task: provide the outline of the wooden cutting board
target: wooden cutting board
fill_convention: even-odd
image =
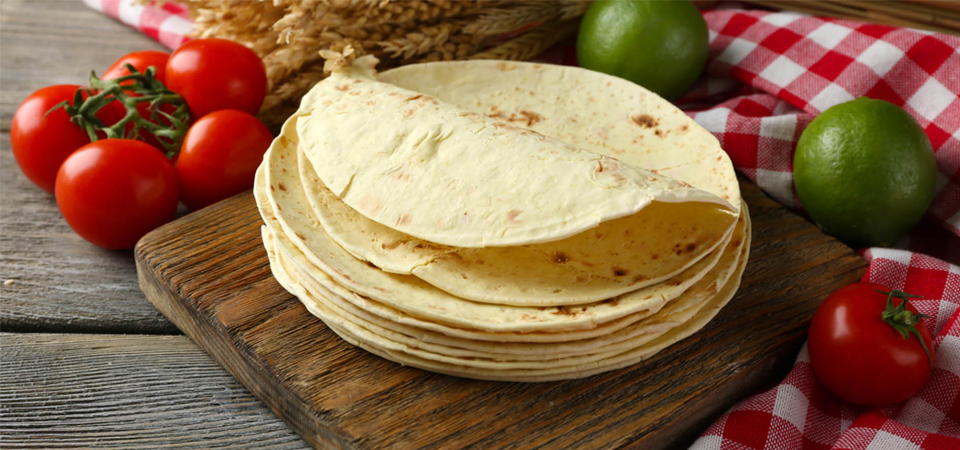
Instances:
[[[152,303],[312,445],[318,447],[372,449],[391,448],[662,448],[688,443],[730,405],[768,383],[770,376],[790,365],[804,339],[809,318],[824,297],[835,288],[860,279],[867,265],[855,253],[764,195],[756,186],[745,181],[741,186],[753,218],[753,241],[749,262],[738,295],[704,329],[638,365],[578,380],[532,384],[487,382],[445,376],[395,364],[345,343],[273,280],[260,238],[260,219],[251,193],[243,194],[163,226],[144,237],[137,246],[136,257],[141,289]]]

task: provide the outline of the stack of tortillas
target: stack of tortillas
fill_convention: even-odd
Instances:
[[[491,380],[542,381],[582,377],[634,364],[699,330],[731,299],[738,287],[749,250],[750,222],[731,163],[715,138],[668,102],[628,81],[573,67],[494,61],[445,62],[411,65],[376,75],[372,57],[364,57],[321,82],[308,93],[264,158],[254,189],[264,223],[263,239],[275,278],[344,340],[397,363],[458,376]]]

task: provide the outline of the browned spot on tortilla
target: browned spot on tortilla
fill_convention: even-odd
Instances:
[[[350,86],[345,84],[341,85],[336,86],[336,89],[340,91],[346,91],[350,90]]]
[[[496,63],[496,66],[499,70],[504,71],[508,71],[516,69],[516,65],[511,63],[501,61]]]
[[[460,275],[462,279],[466,280],[470,278],[465,274],[461,273]]]
[[[568,262],[570,259],[568,255],[562,252],[555,252],[551,259],[555,263],[562,264]]]
[[[495,106],[491,107],[492,113],[488,114],[488,117],[504,120],[510,122],[524,122],[529,127],[534,125],[544,119],[541,115],[535,112],[527,110],[522,110],[517,113],[512,113],[508,116],[504,112],[499,110]]]
[[[634,283],[638,283],[646,280],[649,278],[646,276],[641,274],[634,277],[633,280]]]
[[[415,110],[411,109],[405,109],[407,110],[403,110],[402,113],[403,117],[408,118],[412,116],[414,114]]]
[[[367,264],[366,265],[372,268],[379,268],[376,265],[369,261],[363,261]]]
[[[577,312],[569,307],[567,306],[561,306],[557,308],[557,311],[553,312],[552,313],[552,314],[557,315],[576,316]]]
[[[637,125],[646,128],[651,128],[655,127],[660,123],[657,119],[650,115],[646,114],[631,116],[631,120]]]
[[[685,247],[685,251],[689,252],[693,252],[697,247],[697,244],[695,243],[690,243]]]
[[[514,224],[519,224],[522,222],[517,220],[516,219],[517,216],[523,212],[519,210],[512,210],[507,213],[507,219],[509,223]]]
[[[681,127],[681,131],[688,131],[689,127],[689,124],[685,124]]]
[[[458,253],[454,252],[446,255],[458,261],[462,261],[465,259]]]
[[[590,276],[586,274],[580,273],[582,274],[578,274],[575,278],[576,283],[585,283],[589,282],[590,278]]]
[[[651,260],[657,260],[659,257],[659,255],[657,254],[652,254],[650,257]]]
[[[521,316],[521,320],[529,320],[531,321],[536,319],[536,317],[532,315],[526,314],[522,314]]]
[[[590,268],[595,267],[595,264],[592,263],[588,261],[584,260],[585,261],[581,261],[581,264],[585,266]]]
[[[663,137],[664,137],[666,133],[661,130],[659,128],[655,130],[655,135],[662,138]]]
[[[424,95],[422,94],[416,94],[405,99],[405,101],[411,101],[419,99],[424,97]]]
[[[282,191],[286,192],[287,190],[285,186],[282,182],[279,182],[278,184],[278,188]]]
[[[585,306],[581,308],[581,312],[586,312],[588,308],[588,307]]]
[[[612,307],[614,307],[618,306],[620,299],[619,297],[614,297],[616,298],[607,299],[602,302],[603,303],[608,305]]]
[[[613,274],[618,277],[627,275],[628,271],[622,268],[617,267],[613,267]]]
[[[535,112],[524,110],[520,110],[520,114],[526,118],[526,124],[528,127],[534,125],[542,120],[542,116]]]
[[[409,181],[411,177],[409,173],[402,171],[398,171],[393,173],[392,177],[397,180],[402,181]]]
[[[308,239],[300,233],[298,232],[296,232],[295,235],[300,239],[303,241],[305,241]]]
[[[609,87],[611,86],[611,82],[609,80],[607,83],[606,81],[606,86]]]

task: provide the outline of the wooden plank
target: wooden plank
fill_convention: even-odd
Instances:
[[[136,50],[163,49],[161,45],[146,36],[87,7],[80,0],[3,0],[0,5],[0,65],[3,69],[3,83],[0,89],[0,131],[8,131],[12,116],[20,102],[32,92],[42,87],[55,84],[86,84],[91,70],[96,70],[99,75],[120,56]]]
[[[346,344],[313,317],[272,279],[259,234],[260,220],[251,194],[239,196],[160,228],[144,238],[136,250],[141,287],[154,304],[314,446],[345,448],[469,447],[510,448],[653,448],[686,442],[735,401],[755,390],[778,366],[789,365],[802,342],[813,310],[829,292],[862,276],[866,263],[849,249],[764,195],[755,185],[745,183],[742,190],[754,220],[754,244],[741,289],[719,316],[699,333],[637,366],[580,380],[533,384],[482,382],[435,374],[394,364]]]
[[[0,339],[0,421],[0,440],[4,449],[25,448],[47,448],[116,447],[150,449],[165,447],[192,448],[246,448],[299,449],[307,447],[291,430],[185,336],[131,336],[52,334],[21,334],[1,333]]]
[[[20,173],[9,147],[9,135],[3,132],[0,136],[0,223],[0,331],[46,331],[65,332],[180,333],[145,298],[136,283],[136,270],[132,252],[107,251],[90,244],[75,234],[61,217],[53,196],[36,187]],[[2,284],[7,280],[13,280],[13,285]]]

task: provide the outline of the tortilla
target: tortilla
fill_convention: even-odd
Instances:
[[[639,213],[653,201],[684,204],[706,208],[713,204],[736,213],[736,209],[721,198],[666,177],[590,152],[585,152],[559,140],[447,104],[420,93],[377,81],[372,67],[378,60],[366,55],[316,84],[301,102],[296,128],[303,150],[323,184],[347,205],[370,219],[401,232],[434,243],[462,247],[502,247],[556,241],[599,226],[602,222]]]

